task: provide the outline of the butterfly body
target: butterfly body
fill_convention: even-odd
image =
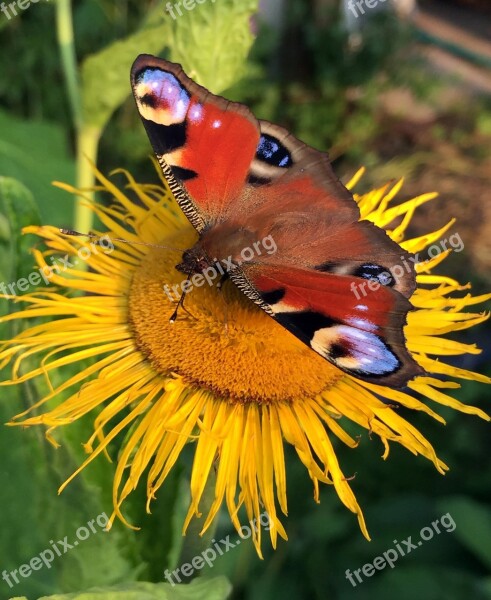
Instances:
[[[360,220],[359,210],[351,194],[334,175],[328,156],[302,143],[283,128],[255,118],[246,107],[213,95],[187,77],[180,66],[158,58],[142,55],[133,64],[131,82],[137,106],[160,165],[177,202],[200,236],[195,246],[185,252],[176,268],[189,276],[202,273],[218,264],[225,266],[225,272],[246,296],[315,351],[344,371],[365,380],[399,388],[422,370],[406,349],[403,331],[408,311],[412,309],[409,299],[416,287],[414,267],[397,279],[391,275],[391,268],[403,260],[409,265],[411,256],[390,240],[385,232],[368,222]],[[379,282],[379,288],[361,299],[352,291],[367,281]]]

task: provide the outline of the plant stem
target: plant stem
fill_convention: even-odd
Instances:
[[[77,160],[76,164],[77,172],[77,176],[76,187],[80,189],[91,188],[95,185],[94,173],[92,168],[92,164],[96,165],[97,159],[98,145],[102,132],[101,128],[94,126],[85,126],[79,131],[77,137]],[[74,227],[77,231],[84,233],[88,233],[92,226],[94,214],[92,210],[87,206],[87,198],[93,202],[94,200],[94,192],[86,192],[86,199],[78,197],[75,210]]]
[[[71,0],[56,0],[56,16],[57,36],[67,91],[71,109],[74,126],[77,131],[81,129],[83,121],[82,110],[82,106],[74,42],[73,21]]]
[[[95,181],[93,171],[90,163],[96,164],[98,147],[99,142],[102,132],[100,128],[84,124],[81,87],[79,79],[74,40],[73,19],[71,0],[56,0],[56,14],[57,36],[67,92],[71,110],[74,128],[76,132],[76,186],[81,189],[94,187]],[[74,221],[74,228],[84,233],[89,232],[92,226],[94,213],[85,205],[87,201],[79,196],[76,201]],[[86,192],[87,197],[92,201],[94,200],[94,192]],[[86,269],[86,264],[81,261],[77,268]]]

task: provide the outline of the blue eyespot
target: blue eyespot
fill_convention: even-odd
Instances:
[[[256,151],[256,158],[270,165],[283,168],[287,168],[293,164],[291,155],[285,146],[280,143],[279,140],[268,134],[262,134]]]

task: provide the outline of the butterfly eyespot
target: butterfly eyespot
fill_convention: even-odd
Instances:
[[[144,92],[137,95],[141,103],[145,99],[146,105],[150,101],[153,105],[182,114],[183,118],[190,102],[190,95],[184,87],[174,75],[158,68],[148,67],[136,73],[135,74],[135,84]]]
[[[396,283],[395,279],[388,269],[379,265],[368,264],[364,264],[357,269],[353,274],[354,276],[362,278],[367,279],[378,281],[382,285],[388,287],[393,287]]]
[[[290,153],[284,145],[276,138],[268,134],[263,134],[260,139],[256,152],[256,158],[273,166],[283,168],[287,168],[294,164]]]

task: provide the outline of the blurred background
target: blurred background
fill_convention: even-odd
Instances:
[[[368,168],[358,192],[404,176],[403,200],[432,190],[440,192],[440,199],[420,207],[409,232],[417,236],[442,226],[455,216],[458,220],[452,231],[460,234],[466,249],[446,260],[440,271],[472,284],[476,295],[491,289],[491,5],[489,0],[363,0],[264,0],[257,10],[254,1],[242,2],[254,38],[247,62],[209,88],[250,106],[255,115],[282,125],[308,144],[330,152],[336,172],[345,182],[362,164]],[[313,599],[491,599],[491,477],[489,426],[479,419],[437,407],[447,422],[446,428],[420,414],[399,411],[427,436],[451,471],[443,478],[432,465],[394,445],[387,461],[381,460],[382,445],[365,434],[357,450],[336,446],[345,473],[356,474],[352,486],[364,511],[373,542],[365,542],[353,517],[341,505],[332,488],[322,489],[320,506],[313,502],[310,480],[293,452],[286,451],[290,515],[284,520],[289,539],[273,551],[264,544],[264,561],[258,559],[251,544],[244,543],[218,559],[202,576],[226,575],[234,588],[231,597],[238,600]],[[201,51],[200,40],[186,33],[184,21],[198,23],[204,3],[173,22],[162,3],[134,0],[73,0],[74,45],[65,44],[67,0],[40,1],[0,13],[0,176],[18,179],[35,202],[41,223],[73,227],[74,213],[72,197],[51,187],[51,180],[85,183],[79,149],[84,148],[104,173],[118,167],[129,169],[138,181],[158,181],[149,159],[151,150],[129,91],[129,67],[138,53],[147,52],[174,57],[170,33],[181,26],[181,53],[190,63]],[[3,428],[0,434],[0,571],[14,569],[103,511],[111,512],[110,487],[114,467],[100,458],[58,498],[56,490],[84,456],[79,442],[89,437],[90,420],[64,430],[58,451],[47,444],[42,431]],[[110,534],[94,535],[79,547],[10,589],[0,579],[0,599],[25,595],[30,599],[130,581],[163,582],[164,570],[175,562],[181,541],[180,528],[186,504],[186,456],[159,494],[151,515],[144,515],[144,488],[128,500],[128,511],[142,531],[132,532],[117,523]],[[346,569],[356,570],[408,536],[419,537],[419,530],[449,511],[456,524],[455,532],[438,535],[408,556],[354,588],[345,577]],[[10,281],[22,246],[11,244],[23,217],[0,212],[1,281]],[[457,339],[483,347],[483,354],[456,358],[453,364],[491,375],[490,325],[460,333]],[[32,389],[0,388],[0,417],[4,423],[29,402]],[[454,397],[489,411],[489,392],[484,385],[465,382]],[[236,536],[223,513],[215,537]],[[88,91],[80,108],[76,97],[77,76]],[[231,35],[219,52],[232,54],[238,41]],[[119,62],[113,62],[107,49],[118,49]],[[69,68],[75,50],[78,76]],[[220,22],[220,0],[213,7]],[[237,2],[223,0],[223,10]]]

